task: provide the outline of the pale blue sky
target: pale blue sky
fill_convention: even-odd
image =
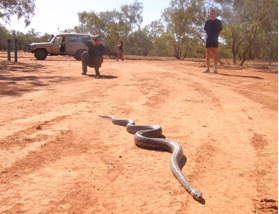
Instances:
[[[61,30],[72,28],[79,24],[77,12],[86,11],[88,12],[93,11],[99,12],[104,11],[109,11],[114,9],[119,10],[121,5],[128,4],[132,4],[134,0],[71,0],[36,0],[36,7],[35,14],[32,19],[30,25],[25,29],[23,19],[18,21],[16,17],[12,17],[12,21],[10,26],[0,21],[0,23],[10,30],[15,30],[20,31],[25,33],[34,28],[36,32],[54,34],[58,33],[58,28]],[[143,3],[143,22],[142,26],[148,25],[152,21],[160,19],[161,14],[165,8],[169,7],[171,0],[137,0]]]

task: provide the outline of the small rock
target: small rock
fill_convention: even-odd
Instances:
[[[119,156],[119,158],[122,158],[122,156]]]
[[[40,125],[36,127],[37,130],[41,130],[41,126]]]

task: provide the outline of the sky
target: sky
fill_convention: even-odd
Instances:
[[[121,6],[127,4],[132,4],[134,0],[68,0],[36,0],[35,3],[36,5],[35,14],[32,18],[31,23],[28,27],[25,27],[24,20],[23,18],[19,20],[15,16],[11,17],[11,21],[10,25],[6,24],[0,19],[0,24],[4,25],[8,30],[14,30],[26,33],[33,28],[36,32],[52,34],[56,34],[60,32],[59,31],[72,28],[78,25],[79,21],[77,13],[79,12],[86,11],[88,12],[93,11],[97,12],[108,11],[115,9],[119,11]],[[165,8],[169,7],[171,0],[138,0],[138,2],[142,2],[144,7],[142,12],[143,20],[142,26],[149,24],[153,21],[158,20]]]

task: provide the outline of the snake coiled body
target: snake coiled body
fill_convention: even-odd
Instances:
[[[162,130],[160,126],[156,125],[149,125],[141,126],[135,125],[134,121],[129,119],[117,119],[113,116],[99,115],[101,117],[110,118],[113,123],[117,125],[125,126],[128,133],[135,134],[134,140],[136,145],[147,148],[158,149],[163,149],[171,152],[172,154],[170,161],[170,167],[175,177],[180,181],[182,185],[185,189],[187,191],[192,195],[194,199],[198,200],[202,200],[202,193],[198,190],[191,186],[191,185],[185,177],[182,172],[179,166],[179,162],[183,156],[183,151],[180,145],[173,141],[166,139],[160,138],[156,138],[162,135]]]

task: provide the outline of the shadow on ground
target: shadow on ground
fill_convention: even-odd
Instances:
[[[70,77],[52,76],[45,76],[39,75],[40,70],[47,66],[39,64],[32,64],[16,62],[2,61],[0,64],[0,95],[15,96],[20,96],[25,93],[32,91],[38,91],[40,87],[44,87],[54,83],[65,81],[70,79]]]
[[[227,76],[236,77],[247,78],[260,79],[264,79],[262,77],[252,76],[239,75],[235,75],[227,74],[218,73],[220,75]]]
[[[117,76],[103,75],[99,75],[101,76],[97,79],[112,79],[119,78]],[[97,78],[97,76],[92,74],[87,74],[86,76],[90,77]]]

